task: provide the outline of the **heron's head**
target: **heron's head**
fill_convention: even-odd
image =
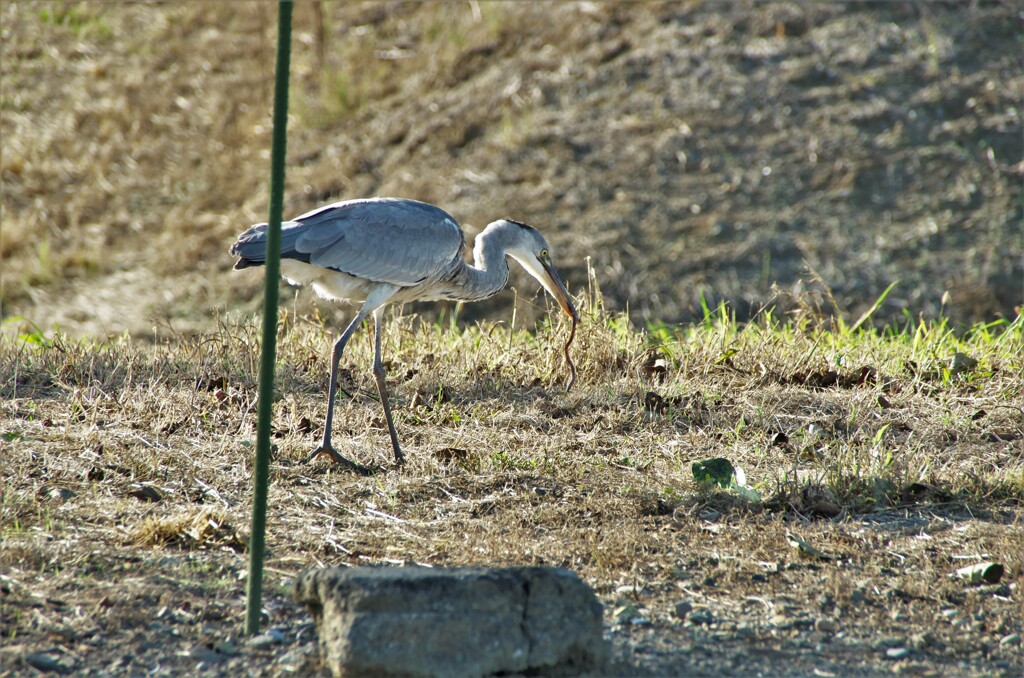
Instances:
[[[550,256],[550,247],[541,233],[529,225],[506,219],[504,222],[512,235],[506,252],[523,266],[526,271],[532,275],[571,318],[578,322],[579,316],[565,287],[555,269]]]

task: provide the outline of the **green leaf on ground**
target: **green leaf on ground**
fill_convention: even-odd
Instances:
[[[732,463],[726,458],[713,458],[693,463],[691,469],[696,482],[706,484],[716,484],[721,487],[728,487],[733,484],[736,474],[736,470]]]

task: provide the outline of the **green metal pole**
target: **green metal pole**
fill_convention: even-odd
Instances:
[[[279,0],[279,12],[271,164],[270,197],[265,268],[265,291],[263,311],[262,355],[259,383],[257,438],[248,584],[245,628],[248,635],[259,633],[269,474],[269,463],[271,451],[271,426],[279,296],[281,221],[282,217],[284,185],[287,111],[292,7],[292,0]]]

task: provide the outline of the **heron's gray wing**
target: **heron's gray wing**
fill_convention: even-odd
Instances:
[[[461,259],[464,243],[462,231],[452,217],[440,208],[416,201],[400,199],[370,199],[348,201],[327,206],[298,217],[288,225],[288,236],[282,239],[293,242],[294,258],[308,258],[308,263],[341,271],[357,277],[404,286],[414,285],[442,272],[457,258]]]

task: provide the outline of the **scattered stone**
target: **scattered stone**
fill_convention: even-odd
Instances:
[[[695,625],[702,625],[709,626],[714,623],[714,616],[709,610],[697,610],[690,613],[688,618],[691,623]]]
[[[874,642],[873,647],[877,650],[881,651],[904,646],[905,642],[903,638],[897,637],[884,636],[879,638]]]
[[[477,676],[521,673],[569,675],[602,667],[609,654],[602,627],[603,609],[592,591],[574,573],[561,568],[539,567],[507,568],[333,568],[307,571],[297,579],[292,597],[308,606],[317,623],[322,658],[335,676],[402,676],[410,678]]]
[[[66,488],[55,488],[50,489],[47,494],[49,498],[61,501],[67,501],[76,496],[75,492]]]
[[[718,511],[711,509],[706,509],[708,510],[701,511],[699,515],[700,518],[708,522],[714,522],[722,517],[722,513]]]
[[[73,671],[73,667],[62,662],[58,659],[45,653],[32,653],[25,656],[25,663],[32,667],[41,671],[58,673],[59,674],[68,674]]]
[[[909,656],[910,650],[905,647],[893,647],[886,650],[886,658],[892,660],[897,660],[904,659]]]
[[[851,592],[850,597],[851,602],[855,603],[859,603],[864,602],[867,598],[866,592],[863,588],[857,587]]]
[[[812,619],[804,617],[790,617],[780,612],[771,618],[770,623],[780,630],[804,629],[808,629],[813,627],[815,623]]]
[[[272,629],[264,633],[254,636],[247,641],[248,646],[257,649],[265,649],[278,644],[283,644],[286,640],[284,634],[277,630]]]
[[[303,644],[316,639],[316,626],[313,621],[309,621],[298,626],[295,631],[294,640],[297,644]]]
[[[953,608],[949,608],[942,610],[941,614],[946,620],[951,620],[958,616],[959,612]]]
[[[834,634],[838,627],[835,621],[828,619],[819,619],[815,621],[814,626],[816,631],[827,634]]]
[[[998,596],[1006,598],[1010,598],[1012,595],[1012,590],[1010,586],[1004,583],[1000,584],[992,585],[980,585],[973,589],[973,592],[979,595]]]
[[[128,495],[141,501],[150,502],[160,502],[163,498],[162,494],[154,487],[148,484],[133,483],[128,491]]]
[[[226,656],[234,656],[238,654],[238,648],[236,643],[230,639],[225,639],[214,644],[213,649],[217,652]]]
[[[1021,640],[1021,633],[1012,633],[1001,638],[999,642],[1001,646],[1005,647],[1020,644]]]
[[[956,352],[950,362],[950,372],[955,375],[970,371],[976,367],[978,363],[977,359],[960,352]]]
[[[683,601],[676,604],[673,611],[674,616],[681,620],[685,620],[693,609],[693,604],[689,601]]]
[[[298,647],[286,653],[277,659],[277,663],[284,671],[293,673],[303,671],[307,665],[311,662],[316,653],[316,646],[313,642],[305,645]],[[312,674],[308,670],[306,674]]]
[[[193,658],[199,660],[201,665],[211,666],[227,660],[228,656],[224,655],[215,649],[204,644],[197,644],[186,651],[185,655]]]

